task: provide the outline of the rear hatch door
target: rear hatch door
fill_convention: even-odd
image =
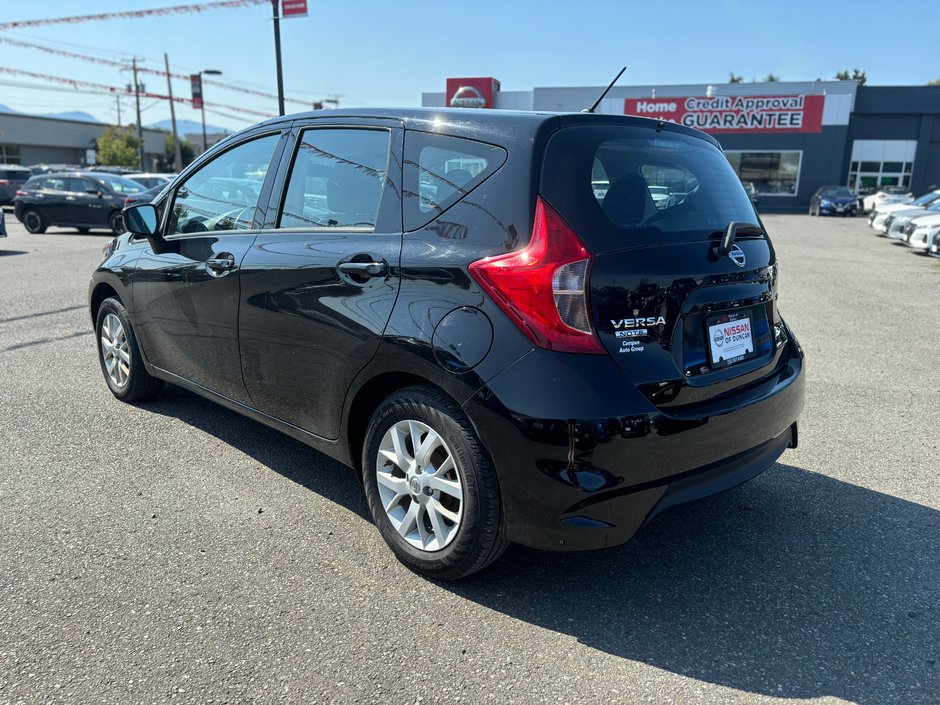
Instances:
[[[658,407],[674,408],[711,402],[765,376],[778,362],[782,331],[776,309],[776,264],[774,250],[739,179],[715,142],[697,132],[654,122],[627,119],[598,124],[582,123],[563,128],[552,136],[546,148],[540,187],[542,197],[568,222],[594,256],[590,274],[590,305],[595,329],[604,347],[622,370]],[[720,239],[731,222],[751,225],[740,229],[730,252],[719,252]]]

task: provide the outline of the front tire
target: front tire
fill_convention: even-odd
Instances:
[[[367,501],[377,528],[398,559],[408,568],[430,579],[455,580],[483,569],[499,557],[508,544],[502,536],[500,491],[494,466],[468,419],[453,400],[434,388],[419,386],[403,390],[386,399],[375,412],[369,425],[363,449],[363,480]]]
[[[23,214],[23,223],[26,230],[32,234],[43,234],[46,230],[47,226],[41,214],[35,209],[28,209]]]
[[[143,401],[155,397],[162,388],[164,382],[151,376],[145,369],[136,338],[127,311],[117,298],[112,297],[107,299],[101,304],[96,317],[96,333],[99,363],[106,382],[113,395],[118,399],[125,402]]]

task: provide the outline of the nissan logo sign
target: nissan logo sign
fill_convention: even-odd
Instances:
[[[486,108],[486,101],[480,91],[474,87],[468,85],[459,87],[450,100],[450,107],[471,108]]]

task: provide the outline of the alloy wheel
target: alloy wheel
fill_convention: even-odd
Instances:
[[[392,526],[411,546],[424,551],[439,551],[451,543],[456,536],[461,524],[464,502],[463,482],[452,452],[441,436],[427,424],[410,418],[397,422],[388,429],[380,443],[376,464],[376,479],[382,506]]]
[[[128,348],[128,341],[124,327],[119,318],[114,313],[109,313],[102,323],[100,335],[101,351],[102,358],[109,378],[115,387],[122,388],[128,383],[130,371],[130,352]]]

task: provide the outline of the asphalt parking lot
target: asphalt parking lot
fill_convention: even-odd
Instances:
[[[152,403],[132,407],[114,401],[101,378],[85,299],[87,282],[108,236],[57,229],[31,236],[7,213],[10,236],[0,246],[0,703],[296,702],[465,703],[937,703],[940,699],[940,402],[940,263],[878,237],[859,219],[765,216],[781,263],[781,309],[808,353],[808,399],[801,421],[800,447],[753,482],[713,499],[665,512],[625,547],[585,554],[552,554],[514,547],[491,569],[460,584],[433,584],[399,566],[371,524],[357,479],[338,464],[278,433],[173,387]]]

